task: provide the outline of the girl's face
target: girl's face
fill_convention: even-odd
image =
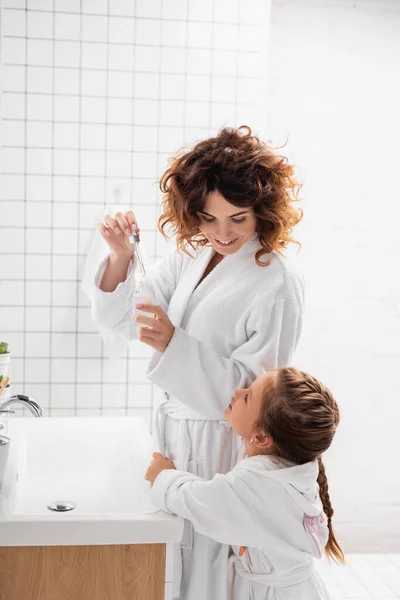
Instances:
[[[249,442],[257,433],[254,426],[259,417],[262,406],[263,398],[263,394],[266,385],[275,375],[275,371],[269,371],[256,379],[249,388],[236,390],[230,404],[224,412],[224,416],[236,433],[242,437],[245,441]]]
[[[224,256],[230,255],[236,252],[253,236],[256,231],[257,219],[252,208],[240,208],[235,206],[230,203],[216,190],[211,192],[207,195],[206,202],[203,210],[198,212],[198,216],[200,219],[200,230],[207,238],[216,252]]]

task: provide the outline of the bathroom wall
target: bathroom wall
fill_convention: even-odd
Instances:
[[[164,242],[156,231],[159,197],[156,182],[165,167],[168,156],[184,145],[212,134],[225,125],[251,124],[258,133],[265,134],[267,66],[270,6],[263,0],[52,0],[3,0],[1,45],[2,63],[1,81],[0,286],[0,338],[8,341],[13,354],[12,375],[13,391],[27,393],[42,403],[48,416],[138,414],[151,423],[154,391],[146,379],[147,348],[137,341],[120,360],[110,359],[91,319],[88,300],[79,289],[82,268],[97,221],[103,217],[106,205],[113,201],[113,190],[119,188],[121,201],[134,206],[142,231],[142,244],[150,262],[163,254]]]
[[[398,231],[400,207],[396,178],[399,169],[400,107],[400,3],[394,0],[323,0],[302,2],[278,0],[272,3],[271,60],[270,134],[275,144],[281,145],[289,138],[284,150],[299,167],[305,185],[302,192],[305,217],[296,234],[304,245],[298,257],[307,280],[307,306],[305,327],[297,355],[297,364],[317,375],[331,387],[341,405],[342,419],[336,442],[327,459],[335,518],[341,538],[347,548],[359,551],[397,551],[400,546],[400,493],[398,428],[400,421],[398,374],[400,362],[400,245]]]

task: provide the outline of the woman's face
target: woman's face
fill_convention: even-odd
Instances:
[[[198,212],[198,216],[200,219],[200,230],[209,241],[214,249],[220,254],[224,256],[233,254],[239,250],[254,234],[256,230],[257,219],[252,208],[239,208],[230,203],[216,190],[208,193],[203,210]]]

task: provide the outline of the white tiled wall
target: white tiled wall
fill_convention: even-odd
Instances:
[[[297,232],[304,246],[299,256],[307,281],[307,305],[306,322],[297,357],[298,364],[316,374],[331,387],[341,405],[343,419],[332,451],[327,458],[327,468],[340,536],[348,551],[398,551],[400,546],[399,403],[400,331],[400,248],[399,235],[400,203],[396,180],[399,169],[400,145],[400,3],[395,0],[316,0],[304,2],[276,0],[272,9],[270,131],[275,144],[282,145],[289,136],[285,151],[300,167],[305,186],[303,190],[305,217]]]
[[[150,422],[153,403],[152,390],[145,377],[147,349],[134,343],[128,355],[117,362],[106,358],[86,300],[78,288],[82,267],[95,224],[102,217],[115,185],[123,190],[122,201],[133,202],[142,230],[142,244],[151,261],[163,253],[163,240],[155,233],[158,210],[157,178],[165,167],[168,156],[183,145],[215,133],[223,125],[251,124],[257,132],[265,132],[269,2],[262,0],[74,0],[2,0],[2,58],[1,203],[0,222],[0,337],[8,341],[13,354],[12,375],[14,390],[30,394],[45,406],[47,415],[141,414]]]

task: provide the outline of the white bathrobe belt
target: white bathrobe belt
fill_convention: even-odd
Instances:
[[[167,454],[165,432],[166,417],[169,416],[179,421],[179,432],[178,436],[182,443],[182,448],[179,456],[174,459],[175,466],[179,470],[188,470],[188,466],[191,448],[190,443],[190,436],[188,428],[188,420],[198,420],[211,421],[212,419],[202,416],[175,399],[171,399],[169,394],[165,393],[166,400],[159,405],[156,412],[154,425],[155,429],[156,442],[159,450],[165,457]],[[187,548],[191,548],[193,544],[193,528],[191,523],[185,520],[185,524],[182,542],[174,545],[174,567],[173,596],[179,596],[180,587],[182,575],[182,559],[181,550]],[[228,426],[227,422],[219,421],[225,425]]]
[[[235,555],[231,555],[229,562],[231,567],[234,567],[236,574],[241,578],[247,581],[256,583],[275,588],[283,588],[302,583],[306,581],[314,572],[314,568],[313,564],[305,565],[287,573],[276,574],[252,573],[246,570],[243,565],[241,560]]]

